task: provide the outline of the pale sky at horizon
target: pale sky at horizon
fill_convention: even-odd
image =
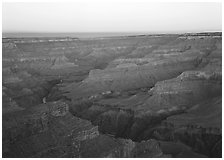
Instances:
[[[222,31],[222,8],[221,3],[201,2],[193,2],[179,3],[175,2],[169,3],[136,3],[138,2],[122,3],[114,2],[108,3],[62,3],[32,3],[24,2],[17,3],[3,3],[2,8],[2,28],[3,32],[170,32],[213,31]]]

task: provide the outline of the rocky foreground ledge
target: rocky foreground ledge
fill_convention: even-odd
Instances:
[[[222,37],[221,33],[197,33],[199,34],[167,35],[151,35],[90,39],[64,38],[29,38],[3,39],[3,133],[3,157],[196,157],[222,157],[222,102],[221,98],[222,92]]]
[[[10,114],[4,118],[3,146],[4,144],[3,153],[3,157],[115,157],[119,158],[138,157],[172,157],[171,154],[164,154],[161,148],[164,144],[154,139],[150,139],[142,142],[134,142],[129,139],[114,138],[112,135],[104,135],[98,132],[98,127],[94,126],[88,121],[72,116],[69,112],[68,105],[64,102],[57,101],[39,105],[38,105],[27,110],[25,113],[19,112],[15,116]],[[181,145],[184,150],[177,151],[176,155],[181,154],[186,151],[196,156],[201,156],[195,153],[185,145],[177,143],[171,144],[165,142],[169,145],[176,146]]]

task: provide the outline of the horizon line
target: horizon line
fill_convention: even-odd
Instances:
[[[181,31],[69,31],[71,32],[63,31],[54,32],[48,31],[5,31],[7,32],[3,31],[1,32],[4,33],[143,33],[147,32],[152,33],[162,33],[167,32],[165,33],[174,32],[222,32],[222,28],[221,30],[216,29],[218,30],[201,30],[183,31],[179,30]]]

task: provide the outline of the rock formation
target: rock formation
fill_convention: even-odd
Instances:
[[[3,120],[3,157],[115,157],[120,158],[127,157],[222,157],[222,131],[221,127],[222,111],[222,102],[221,98],[222,92],[222,33],[191,33],[193,34],[167,35],[149,35],[88,39],[66,38],[3,38],[3,67],[2,71],[3,79],[2,88],[3,102]]]

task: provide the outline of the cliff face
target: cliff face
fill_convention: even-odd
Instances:
[[[23,112],[18,112],[15,117],[15,114],[8,114],[7,116],[3,116],[3,157],[75,157],[135,157],[139,155],[146,157],[163,157],[165,156],[161,150],[157,141],[153,139],[143,143],[137,143],[130,140],[120,139],[116,139],[112,137],[100,134],[97,127],[94,126],[89,122],[73,116],[69,112],[68,105],[64,102],[56,101],[40,105],[38,105]],[[144,155],[140,153],[144,151]]]
[[[207,157],[221,157],[221,145],[222,141],[221,130],[222,60],[222,41],[220,33],[167,35],[119,37],[100,39],[50,38],[37,38],[3,39],[3,146],[3,157]]]

